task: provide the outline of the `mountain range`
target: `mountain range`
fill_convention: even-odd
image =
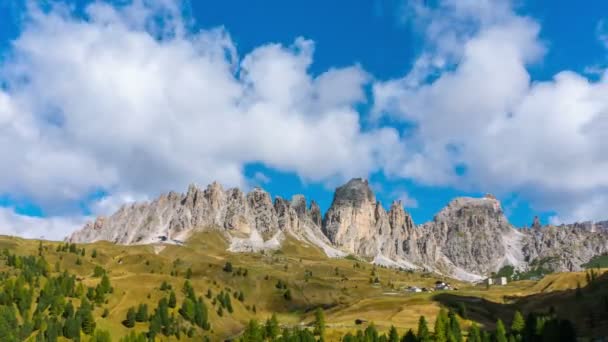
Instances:
[[[593,258],[608,252],[608,222],[587,222],[556,226],[541,226],[537,219],[529,228],[515,228],[505,217],[500,203],[492,194],[480,198],[462,197],[454,199],[429,222],[416,225],[399,200],[392,202],[388,212],[376,198],[367,181],[356,177],[336,189],[332,204],[324,216],[315,200],[308,202],[303,195],[295,195],[289,200],[277,197],[273,201],[269,193],[258,187],[246,194],[238,188],[224,189],[217,181],[202,189],[192,184],[185,194],[169,192],[150,202],[127,204],[109,217],[98,217],[67,238],[71,242],[89,242],[105,240],[120,244],[183,243],[194,231],[215,230],[222,231],[230,242],[229,250],[235,252],[248,252],[279,248],[286,237],[291,236],[306,244],[320,247],[329,257],[345,257],[351,255],[385,266],[430,271],[468,281],[481,280],[508,265],[521,272],[540,267],[550,271],[576,271]]]

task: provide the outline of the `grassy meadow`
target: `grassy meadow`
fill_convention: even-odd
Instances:
[[[237,337],[250,319],[265,320],[275,312],[282,327],[305,326],[312,324],[314,309],[324,307],[327,325],[326,341],[338,341],[343,334],[363,327],[373,322],[380,332],[388,331],[392,324],[402,333],[411,328],[415,330],[420,315],[424,315],[432,323],[441,307],[457,309],[465,307],[467,311],[459,316],[464,331],[473,321],[492,330],[497,318],[509,323],[516,308],[524,312],[553,310],[575,322],[579,330],[588,328],[591,334],[608,333],[602,318],[598,316],[596,326],[590,327],[589,315],[601,311],[601,299],[608,294],[605,286],[587,286],[588,276],[583,272],[551,274],[538,281],[524,280],[510,283],[505,286],[493,286],[477,285],[444,278],[432,273],[410,272],[373,266],[364,260],[327,258],[317,247],[289,238],[280,250],[255,253],[231,253],[226,251],[227,243],[224,237],[216,232],[202,232],[194,234],[183,246],[173,245],[122,246],[104,242],[77,245],[85,250],[84,255],[56,251],[60,242],[43,241],[43,255],[53,270],[67,270],[86,286],[95,286],[100,280],[92,274],[96,265],[106,270],[114,290],[104,303],[94,307],[97,327],[109,331],[115,339],[134,331],[147,331],[147,323],[138,323],[131,329],[121,324],[130,308],[146,303],[153,309],[160,298],[167,297],[167,292],[160,289],[164,281],[176,292],[178,306],[171,311],[176,315],[184,296],[181,290],[188,276],[197,295],[204,296],[211,290],[212,297],[223,290],[231,294],[233,312],[218,314],[219,305],[210,298],[205,297],[212,329],[197,334],[192,337],[182,336],[181,340],[199,340],[204,335],[215,341]],[[40,241],[0,236],[0,250],[7,250],[18,255],[38,255]],[[433,287],[436,280],[448,281],[459,290],[416,293],[405,292],[406,286]],[[230,272],[225,269],[228,262],[233,266]],[[603,282],[603,268],[597,273]],[[0,262],[0,272],[8,267]],[[177,340],[163,336],[162,341]],[[235,294],[244,294],[240,301]],[[109,315],[101,317],[106,309]]]

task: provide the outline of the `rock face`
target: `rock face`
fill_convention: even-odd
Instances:
[[[337,256],[343,254],[333,248],[320,229],[320,209],[314,201],[307,208],[305,198],[299,194],[290,201],[278,198],[273,203],[269,194],[258,187],[247,194],[237,189],[224,190],[218,183],[213,183],[203,190],[191,184],[186,194],[168,193],[151,202],[127,205],[108,218],[100,217],[69,237],[70,242],[86,242],[105,240],[120,244],[142,244],[160,242],[172,242],[179,243],[195,230],[206,230],[215,229],[228,233],[233,240],[232,250],[237,251],[276,247],[286,232],[298,238],[309,240],[323,248],[328,253]]]
[[[556,271],[571,271],[581,269],[581,265],[597,255],[608,253],[608,221],[594,223],[586,222],[569,225],[542,227],[537,218],[530,229],[516,229],[507,220],[497,199],[490,195],[480,198],[455,198],[430,221],[417,227],[400,202],[393,202],[387,211],[377,200],[367,181],[357,178],[336,189],[331,206],[323,218],[319,206],[312,200],[309,206],[303,195],[295,195],[289,200],[277,197],[274,201],[268,193],[258,187],[246,194],[236,188],[225,190],[217,183],[211,184],[204,190],[192,185],[185,194],[170,192],[151,202],[124,206],[111,216],[98,218],[70,236],[68,240],[74,242],[86,242],[106,240],[121,244],[180,243],[196,230],[217,230],[225,233],[231,240],[230,250],[237,252],[279,247],[286,234],[321,248],[332,258],[353,254],[390,266],[431,270],[465,280],[478,280],[508,264],[522,270],[540,264]]]
[[[425,233],[421,239],[424,249],[418,253],[422,258],[422,262],[429,265],[434,265],[448,274],[460,274],[460,278],[476,278],[472,275],[481,275],[490,273],[507,264],[519,266],[523,260],[520,246],[523,235],[509,224],[502,211],[499,201],[490,195],[483,198],[457,198],[437,214],[432,222],[427,223],[422,226]]]
[[[577,271],[582,269],[581,265],[589,261],[595,256],[602,255],[608,253],[608,233],[604,222],[593,224],[589,222],[557,226],[538,227],[526,231],[526,235],[522,247],[526,262],[536,265],[541,265],[546,268],[556,271]]]
[[[366,180],[358,178],[350,181],[336,190],[332,204],[325,216],[322,229],[332,243],[339,248],[349,253],[372,258],[380,255],[399,262],[405,255],[403,247],[407,239],[415,236],[414,224],[409,214],[405,212],[400,202],[393,202],[388,213],[376,199]]]

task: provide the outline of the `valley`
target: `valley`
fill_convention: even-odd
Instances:
[[[148,322],[136,323],[129,329],[122,323],[130,309],[146,303],[151,313],[159,300],[168,296],[167,286],[176,294],[177,307],[168,311],[179,320],[184,320],[177,311],[186,296],[182,289],[186,280],[191,284],[197,296],[202,296],[208,312],[209,330],[193,329],[192,336],[182,333],[180,340],[208,338],[213,341],[238,338],[252,319],[263,322],[275,313],[281,327],[312,329],[316,308],[324,308],[326,323],[325,341],[340,341],[342,336],[373,324],[380,333],[387,333],[393,325],[401,335],[409,329],[416,331],[419,317],[425,316],[432,330],[432,324],[442,308],[459,312],[465,307],[466,313],[460,312],[457,318],[464,332],[474,323],[485,329],[494,331],[497,318],[509,325],[516,309],[523,313],[552,311],[557,317],[571,319],[582,336],[602,336],[608,333],[604,301],[608,293],[603,275],[604,269],[595,269],[596,285],[591,284],[587,272],[553,273],[537,281],[526,280],[511,282],[504,286],[489,286],[459,281],[428,272],[401,270],[371,265],[368,260],[352,257],[329,259],[319,247],[288,237],[279,250],[245,253],[227,252],[228,241],[224,234],[200,228],[183,245],[163,244],[126,246],[103,242],[74,245],[74,253],[59,250],[65,243],[28,240],[11,237],[0,237],[0,249],[19,255],[43,255],[50,268],[75,274],[77,281],[88,287],[96,287],[100,280],[92,271],[98,266],[105,270],[113,289],[104,302],[95,305],[93,311],[97,329],[109,332],[114,341],[131,333],[142,333],[148,331]],[[432,288],[437,280],[449,282],[459,290],[414,293],[404,290],[409,286]],[[213,299],[220,293],[231,294],[230,313]],[[177,340],[174,336],[159,335],[162,340]],[[0,272],[12,272],[1,262]],[[576,295],[577,291],[585,292],[585,296]],[[180,322],[183,329],[189,324]]]

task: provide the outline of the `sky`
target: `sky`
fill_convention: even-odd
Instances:
[[[608,219],[608,72],[608,3],[601,0],[585,1],[585,6],[566,0],[489,0],[233,1],[124,0],[118,1],[44,1],[6,0],[0,4],[0,234],[61,239],[97,215],[108,215],[127,202],[150,200],[169,190],[184,192],[192,182],[203,187],[213,181],[247,190],[259,185],[275,196],[288,197],[301,193],[328,209],[335,188],[354,177],[367,178],[385,208],[399,199],[417,223],[427,222],[454,197],[493,194],[501,200],[507,218],[518,227],[529,225],[536,215],[545,223],[562,224],[576,221]]]

